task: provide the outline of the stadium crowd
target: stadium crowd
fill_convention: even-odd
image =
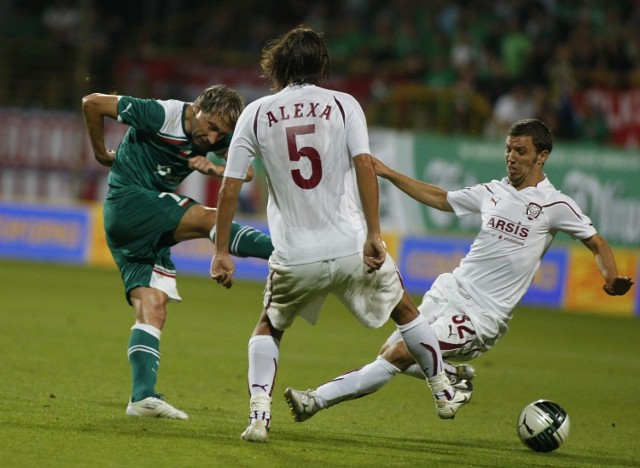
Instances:
[[[114,81],[113,61],[122,56],[133,58],[174,58],[219,66],[253,63],[266,41],[295,24],[304,23],[325,32],[332,56],[332,75],[376,77],[365,106],[403,84],[419,85],[432,90],[455,89],[462,95],[481,95],[491,112],[491,124],[484,129],[487,134],[500,135],[516,118],[536,116],[550,123],[558,139],[578,139],[607,142],[609,128],[600,108],[590,102],[577,109],[572,97],[576,91],[592,87],[627,89],[640,88],[640,2],[632,0],[609,2],[602,0],[344,0],[295,0],[226,2],[201,0],[162,2],[143,2],[135,9],[123,0],[107,2],[60,0],[53,2],[37,0],[29,3],[9,1],[0,28],[2,60],[6,65],[1,82],[0,107],[77,108],[76,96],[69,85],[69,76],[79,72],[73,64],[83,56],[88,58],[93,90],[108,90]],[[462,107],[467,104],[458,98],[452,105]],[[38,75],[25,68],[37,64]]]

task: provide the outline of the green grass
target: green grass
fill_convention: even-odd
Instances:
[[[126,418],[124,411],[131,381],[125,351],[133,315],[125,300],[116,270],[0,261],[0,361],[0,467],[243,467],[301,466],[566,467],[640,466],[640,404],[636,390],[640,388],[640,321],[519,307],[508,334],[491,352],[476,361],[475,400],[452,421],[438,420],[427,384],[401,375],[375,395],[334,407],[301,424],[293,422],[281,395],[286,386],[308,388],[370,361],[393,327],[389,324],[378,330],[364,330],[333,300],[328,301],[315,328],[299,320],[283,338],[272,425],[269,444],[249,444],[239,439],[249,413],[246,386],[246,345],[261,307],[262,284],[237,282],[228,292],[205,278],[181,276],[178,284],[184,303],[171,305],[163,336],[158,388],[168,401],[191,414],[188,422]],[[571,432],[566,443],[556,452],[541,455],[528,450],[516,437],[516,419],[523,405],[539,398],[553,399],[564,406],[571,418]]]

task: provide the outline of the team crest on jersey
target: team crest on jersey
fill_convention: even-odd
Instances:
[[[531,202],[527,207],[526,211],[526,215],[529,220],[532,220],[537,218],[540,214],[542,210],[541,206],[535,203]]]
[[[157,165],[157,171],[156,171],[160,176],[164,177],[171,174],[172,171],[170,167],[162,165]]]

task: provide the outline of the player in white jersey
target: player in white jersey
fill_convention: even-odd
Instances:
[[[468,361],[487,351],[506,333],[513,309],[528,289],[542,258],[557,232],[564,232],[583,243],[594,255],[597,266],[604,280],[604,291],[610,295],[624,295],[633,284],[629,277],[619,276],[611,248],[572,199],[556,190],[543,172],[543,167],[552,150],[552,135],[546,124],[536,119],[526,119],[513,124],[506,139],[506,161],[507,177],[460,190],[448,192],[437,186],[412,179],[393,170],[374,158],[374,164],[378,175],[388,180],[417,201],[434,208],[461,216],[473,213],[481,214],[482,226],[468,253],[453,272],[440,275],[425,295],[419,309],[436,332],[444,359],[455,361]],[[288,389],[286,397],[296,420],[300,422],[309,418],[321,409],[375,392],[400,372],[424,379],[424,375],[414,363],[399,333],[393,332],[381,349],[377,359],[358,370],[349,372],[313,390],[303,391]],[[456,367],[445,364],[452,377],[461,374],[470,380],[476,372],[469,363]]]
[[[260,155],[267,175],[271,192],[267,206],[270,231],[274,240],[274,255],[278,262],[290,265],[298,265],[355,254],[361,249],[367,231],[355,195],[351,156],[369,153],[368,134],[362,109],[353,97],[347,94],[322,88],[311,84],[291,84],[277,94],[264,97],[250,104],[238,123],[239,132],[233,143],[235,154],[224,176],[241,178],[256,154]]]
[[[394,320],[410,354],[419,364],[435,397],[437,413],[442,419],[450,419],[471,397],[471,391],[454,389],[442,368],[443,364],[436,336],[405,291],[393,260],[388,256],[380,237],[377,180],[370,153],[366,121],[360,105],[350,95],[318,87],[328,73],[328,54],[322,35],[307,27],[298,27],[270,43],[263,51],[261,64],[266,76],[272,79],[276,93],[249,104],[238,120],[219,196],[215,254],[210,275],[226,288],[232,285],[234,265],[228,251],[228,237],[242,181],[253,159],[261,158],[266,172],[269,194],[267,216],[274,246],[263,302],[264,308],[248,345],[250,408],[249,425],[242,435],[244,441],[267,441],[270,423],[271,399],[279,357],[279,345],[284,332],[299,314],[313,324],[327,295],[334,294],[365,327],[382,326],[390,317]]]

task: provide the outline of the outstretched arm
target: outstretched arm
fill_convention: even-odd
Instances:
[[[85,123],[96,160],[101,164],[108,167],[112,166],[115,158],[115,151],[106,149],[104,139],[104,117],[106,116],[117,120],[117,111],[118,97],[114,95],[108,95],[95,93],[85,96],[82,100],[82,109]]]
[[[442,211],[454,211],[447,199],[447,191],[435,185],[413,179],[390,168],[374,157],[372,157],[374,163],[374,167],[377,175],[392,182],[395,186],[419,202]]]
[[[589,238],[582,241],[585,245],[594,255],[597,266],[601,274],[605,281],[603,288],[606,293],[613,296],[618,295],[624,295],[631,287],[634,284],[630,277],[619,276],[617,270],[614,255],[609,245],[603,237],[597,234]]]

